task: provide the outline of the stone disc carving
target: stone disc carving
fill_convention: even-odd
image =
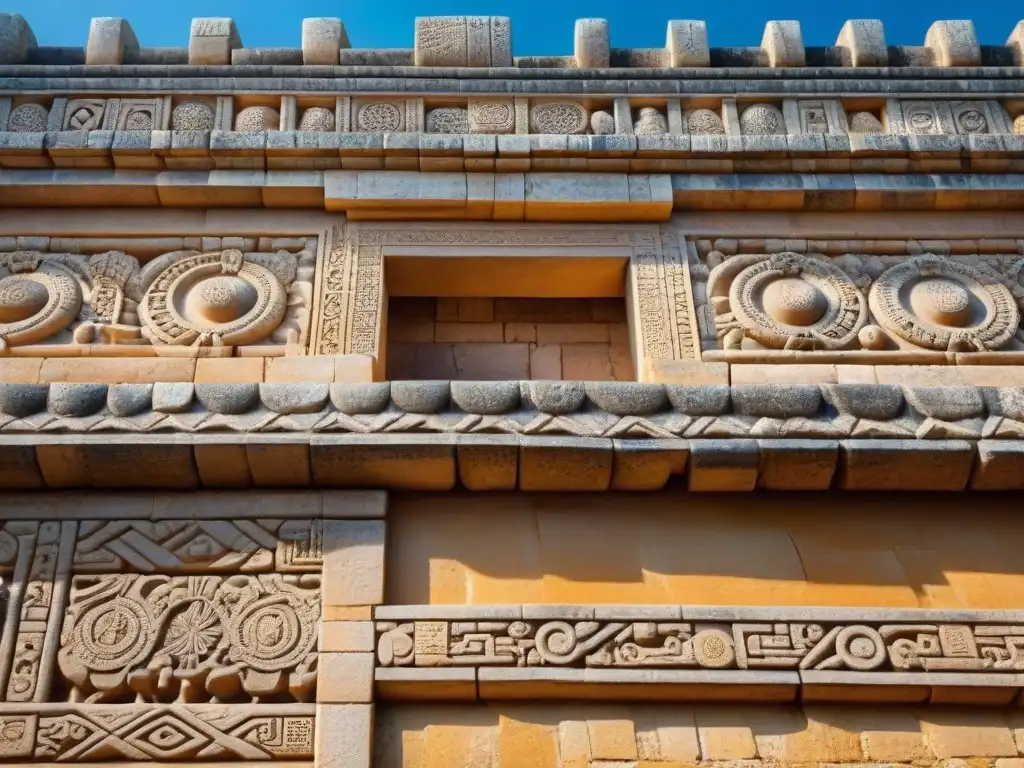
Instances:
[[[294,605],[282,594],[256,601],[240,614],[232,626],[231,658],[246,664],[261,672],[273,672],[293,667],[314,649],[317,637],[317,621],[301,621]]]
[[[742,256],[727,260],[714,269],[708,279],[708,297],[728,297],[729,308],[746,335],[768,348],[781,349],[839,349],[851,346],[868,319],[867,302],[850,278],[837,267],[828,262],[794,253]]]
[[[174,263],[157,276],[147,291],[139,307],[141,320],[148,336],[155,343],[174,345],[242,345],[256,342],[270,334],[281,322],[286,311],[287,297],[283,286],[274,274],[264,267],[244,260],[240,251],[229,250],[186,257]]]
[[[0,265],[0,354],[6,353],[10,346],[30,344],[41,341],[64,329],[74,321],[81,309],[82,295],[79,283],[69,271],[59,265],[41,260],[40,254],[12,254],[6,269]]]
[[[1010,290],[999,282],[964,264],[928,254],[910,259],[887,270],[873,283],[869,296],[871,310],[878,323],[891,333],[915,345],[934,350],[995,350],[1006,344],[1017,332],[1020,321],[1020,311]]]
[[[102,672],[122,669],[135,663],[146,655],[155,637],[149,614],[143,606],[128,598],[117,596],[92,608],[83,615],[76,629],[73,655],[90,669]]]

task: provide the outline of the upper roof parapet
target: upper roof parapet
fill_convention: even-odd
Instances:
[[[1024,21],[1018,23],[1004,45],[979,45],[972,21],[956,20],[935,21],[928,31],[923,46],[888,45],[881,20],[851,20],[844,23],[834,46],[805,46],[799,21],[768,21],[760,47],[710,47],[704,20],[669,20],[664,48],[611,48],[609,40],[609,25],[606,19],[577,19],[573,55],[513,57],[511,20],[506,17],[476,16],[416,18],[413,49],[352,49],[342,20],[333,18],[312,18],[303,20],[301,48],[246,48],[232,18],[193,18],[188,47],[141,48],[127,19],[107,17],[93,18],[85,47],[41,47],[25,19],[17,13],[0,14],[0,64],[7,65],[309,65],[583,69],[743,67],[919,67],[1024,66]]]

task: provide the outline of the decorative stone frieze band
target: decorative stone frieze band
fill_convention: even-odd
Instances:
[[[730,387],[563,382],[388,382],[360,384],[310,384],[0,385],[0,446],[4,454],[2,486],[12,489],[95,487],[246,487],[250,485],[402,488],[447,491],[459,483],[471,490],[591,491],[659,489],[674,476],[685,476],[690,489],[704,491],[770,489],[935,490],[1009,490],[1024,486],[1024,394],[1018,388],[906,387],[879,385],[739,385]]]
[[[891,701],[943,703],[1010,703],[1024,687],[1024,628],[1020,611],[875,610],[832,608],[739,608],[690,606],[387,606],[376,609],[377,683],[384,695],[430,697],[431,685],[448,692],[452,686],[466,698],[518,698],[548,683],[544,696],[567,698],[607,696],[634,699],[802,699],[806,701]]]

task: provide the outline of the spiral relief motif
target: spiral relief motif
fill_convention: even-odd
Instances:
[[[708,297],[728,297],[729,308],[745,334],[769,349],[840,349],[851,346],[868,319],[867,302],[850,278],[837,267],[825,261],[795,253],[786,252],[772,255],[757,254],[729,259],[714,269],[708,279]]]
[[[967,265],[928,254],[912,258],[887,270],[873,284],[869,297],[871,310],[878,322],[891,333],[913,344],[930,349],[961,351],[998,349],[1014,337],[1020,322],[1020,311],[1010,290],[998,281]]]

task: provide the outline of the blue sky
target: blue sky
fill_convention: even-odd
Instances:
[[[719,0],[709,3],[658,3],[629,0],[590,0],[583,2],[552,0],[380,0],[344,3],[337,0],[119,0],[0,0],[0,9],[25,15],[42,45],[85,45],[91,16],[120,16],[129,20],[143,46],[187,46],[190,18],[197,16],[230,16],[236,20],[245,45],[255,47],[299,47],[302,17],[342,17],[354,47],[413,47],[413,19],[419,15],[501,15],[512,16],[514,55],[571,54],[573,22],[578,17],[609,18],[613,47],[663,47],[666,23],[671,18],[696,18],[708,21],[711,46],[759,45],[765,21],[772,19],[798,19],[802,23],[806,45],[832,45],[845,18],[880,18],[885,24],[889,44],[922,44],[927,27],[936,19],[961,19],[976,11],[975,25],[982,44],[1003,44],[1019,19],[1024,18],[1024,6],[1010,0],[990,0],[976,5],[953,0],[931,0],[928,4],[903,0],[831,0],[790,0],[781,3],[762,0]]]

